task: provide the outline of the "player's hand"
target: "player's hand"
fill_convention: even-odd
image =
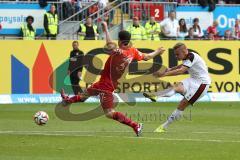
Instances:
[[[166,68],[165,71],[166,72],[170,71],[171,69],[170,68]]]
[[[161,56],[165,51],[166,50],[162,47],[161,47],[157,49],[158,52]]]
[[[108,28],[108,26],[106,22],[104,21],[102,21],[102,23],[103,31],[106,32]]]
[[[154,72],[153,75],[153,76],[157,78],[164,77],[166,72],[167,71],[162,72],[160,71],[156,71],[158,72]]]

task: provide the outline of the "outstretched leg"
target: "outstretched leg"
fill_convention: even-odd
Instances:
[[[126,116],[122,113],[121,112],[117,112],[113,109],[108,109],[104,110],[106,117],[110,118],[111,119],[115,120],[121,123],[129,126],[133,129],[137,136],[140,136],[142,132],[143,128],[143,124],[141,123],[139,123],[135,122]]]
[[[151,101],[156,102],[158,96],[163,97],[170,97],[177,93],[184,93],[184,88],[182,83],[180,83],[182,82],[178,83],[168,88],[161,91],[156,92],[155,94],[143,93],[143,94],[145,97],[150,99]]]
[[[114,103],[114,98],[112,94],[113,93],[100,93],[100,101],[104,112],[106,116],[107,117],[111,119],[115,120],[123,124],[130,126],[135,132],[138,137],[142,132],[143,126],[143,125],[136,122],[135,122],[123,114],[123,113],[115,111],[114,108],[116,105],[116,103]]]
[[[69,103],[84,102],[88,97],[89,99],[89,97],[88,93],[85,92],[77,94],[77,95],[70,97],[65,94],[64,89],[62,89],[61,92],[62,101],[68,103]]]

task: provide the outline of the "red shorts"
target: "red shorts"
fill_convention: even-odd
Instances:
[[[97,82],[93,84],[88,88],[86,90],[89,96],[95,96],[99,95],[100,97],[100,99],[101,105],[103,109],[110,109],[114,108],[114,98],[112,92],[114,92],[110,89],[109,89],[105,86],[106,82],[100,82],[102,81],[98,82]]]

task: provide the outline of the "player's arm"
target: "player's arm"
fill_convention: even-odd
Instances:
[[[104,21],[102,23],[104,33],[105,31],[106,41],[107,45],[108,43],[112,43],[113,42],[110,36],[108,29],[107,23]]]
[[[159,77],[174,76],[184,74],[188,69],[188,67],[183,65],[178,66],[180,67],[176,66],[178,67],[172,70],[167,70],[166,72],[162,73],[158,72],[154,73],[154,76]]]
[[[105,32],[106,42],[105,48],[110,51],[111,51],[117,48],[117,47],[116,43],[113,42],[110,36],[110,32],[109,34],[107,23],[103,21],[102,23],[103,31]]]
[[[175,66],[167,69],[167,71],[172,71],[178,69],[182,67],[182,63],[181,65]]]
[[[142,53],[143,55],[143,60],[147,61],[148,60],[153,59],[155,56],[163,54],[165,50],[163,47],[161,47],[159,48],[153,52],[149,53]]]

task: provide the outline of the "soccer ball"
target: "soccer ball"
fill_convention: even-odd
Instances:
[[[39,112],[35,113],[34,117],[32,118],[34,118],[34,122],[38,125],[44,125],[48,122],[49,118],[48,114],[46,112],[42,111],[37,111]]]

